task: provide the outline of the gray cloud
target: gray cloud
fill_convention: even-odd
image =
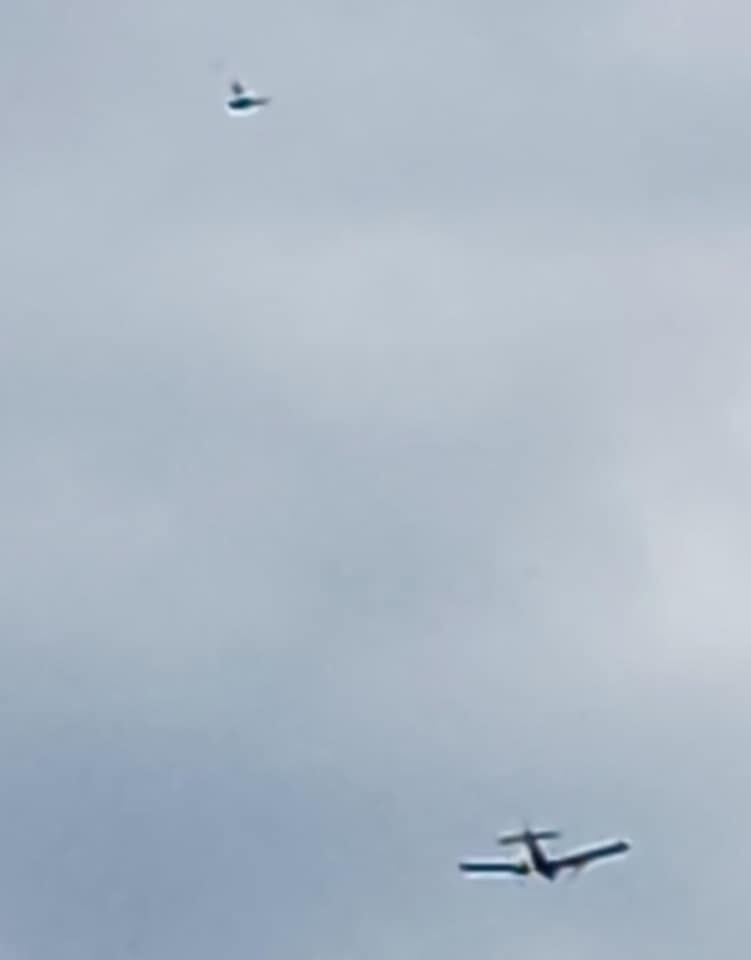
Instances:
[[[0,945],[12,958],[114,956],[399,957],[510,950],[525,956],[697,957],[745,943],[737,844],[749,793],[746,753],[748,442],[744,77],[733,28],[702,28],[700,8],[689,8],[677,34],[637,5],[566,12],[549,3],[522,10],[413,4],[349,11],[282,4],[260,14],[241,6],[132,5],[120,12],[38,2],[7,18],[1,70],[6,140],[2,384],[3,491],[2,676],[4,787],[0,794]],[[461,883],[455,859],[490,847],[495,829],[526,815],[564,826],[572,843],[620,830],[636,841],[631,862],[555,887]],[[274,108],[247,125],[227,122],[212,61],[221,55],[275,97]]]

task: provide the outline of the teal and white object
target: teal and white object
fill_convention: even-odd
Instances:
[[[233,116],[247,116],[257,112],[271,102],[269,96],[262,96],[247,88],[240,82],[235,80],[231,84],[231,96],[227,99],[225,104],[227,112]]]

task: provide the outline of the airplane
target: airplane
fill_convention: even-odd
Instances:
[[[230,86],[232,94],[226,101],[225,105],[227,112],[234,116],[247,115],[254,113],[271,102],[271,98],[267,96],[260,96],[253,91],[246,88],[241,82],[234,80]]]
[[[578,872],[595,861],[627,852],[632,846],[627,840],[617,840],[582,849],[559,857],[550,857],[541,845],[539,841],[557,839],[561,834],[556,830],[532,830],[525,828],[522,832],[498,836],[498,843],[502,845],[521,845],[525,847],[529,856],[529,861],[477,860],[464,860],[459,862],[459,868],[462,872],[475,875],[492,874],[525,876],[535,872],[551,882],[555,880],[561,871],[568,868]]]

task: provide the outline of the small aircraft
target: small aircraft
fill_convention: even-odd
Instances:
[[[240,81],[234,80],[230,86],[232,94],[226,101],[225,105],[227,112],[234,116],[247,115],[254,113],[271,102],[271,98],[267,96],[260,96],[253,91],[246,88]]]
[[[530,861],[476,860],[462,860],[459,865],[460,870],[469,874],[502,874],[524,876],[536,872],[549,881],[555,880],[561,870],[568,869],[578,872],[595,861],[627,852],[631,846],[630,842],[623,840],[612,841],[586,848],[558,857],[550,857],[541,846],[539,841],[557,839],[561,834],[557,830],[532,830],[525,828],[522,832],[500,835],[497,842],[502,845],[521,845],[525,847]]]

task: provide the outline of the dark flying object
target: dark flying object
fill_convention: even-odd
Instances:
[[[225,105],[227,112],[234,116],[247,115],[254,113],[271,102],[270,97],[257,95],[254,91],[245,88],[243,84],[238,81],[231,82],[231,96],[226,100]]]
[[[559,838],[560,832],[552,830],[525,830],[519,833],[503,835],[498,838],[498,842],[503,845],[519,844],[525,847],[530,861],[524,860],[517,862],[492,859],[482,860],[462,860],[458,867],[465,873],[477,875],[509,874],[523,876],[535,872],[550,881],[554,881],[562,869],[570,869],[578,872],[595,861],[627,852],[631,846],[629,842],[624,840],[612,841],[586,848],[558,857],[550,857],[541,845],[539,841]]]

